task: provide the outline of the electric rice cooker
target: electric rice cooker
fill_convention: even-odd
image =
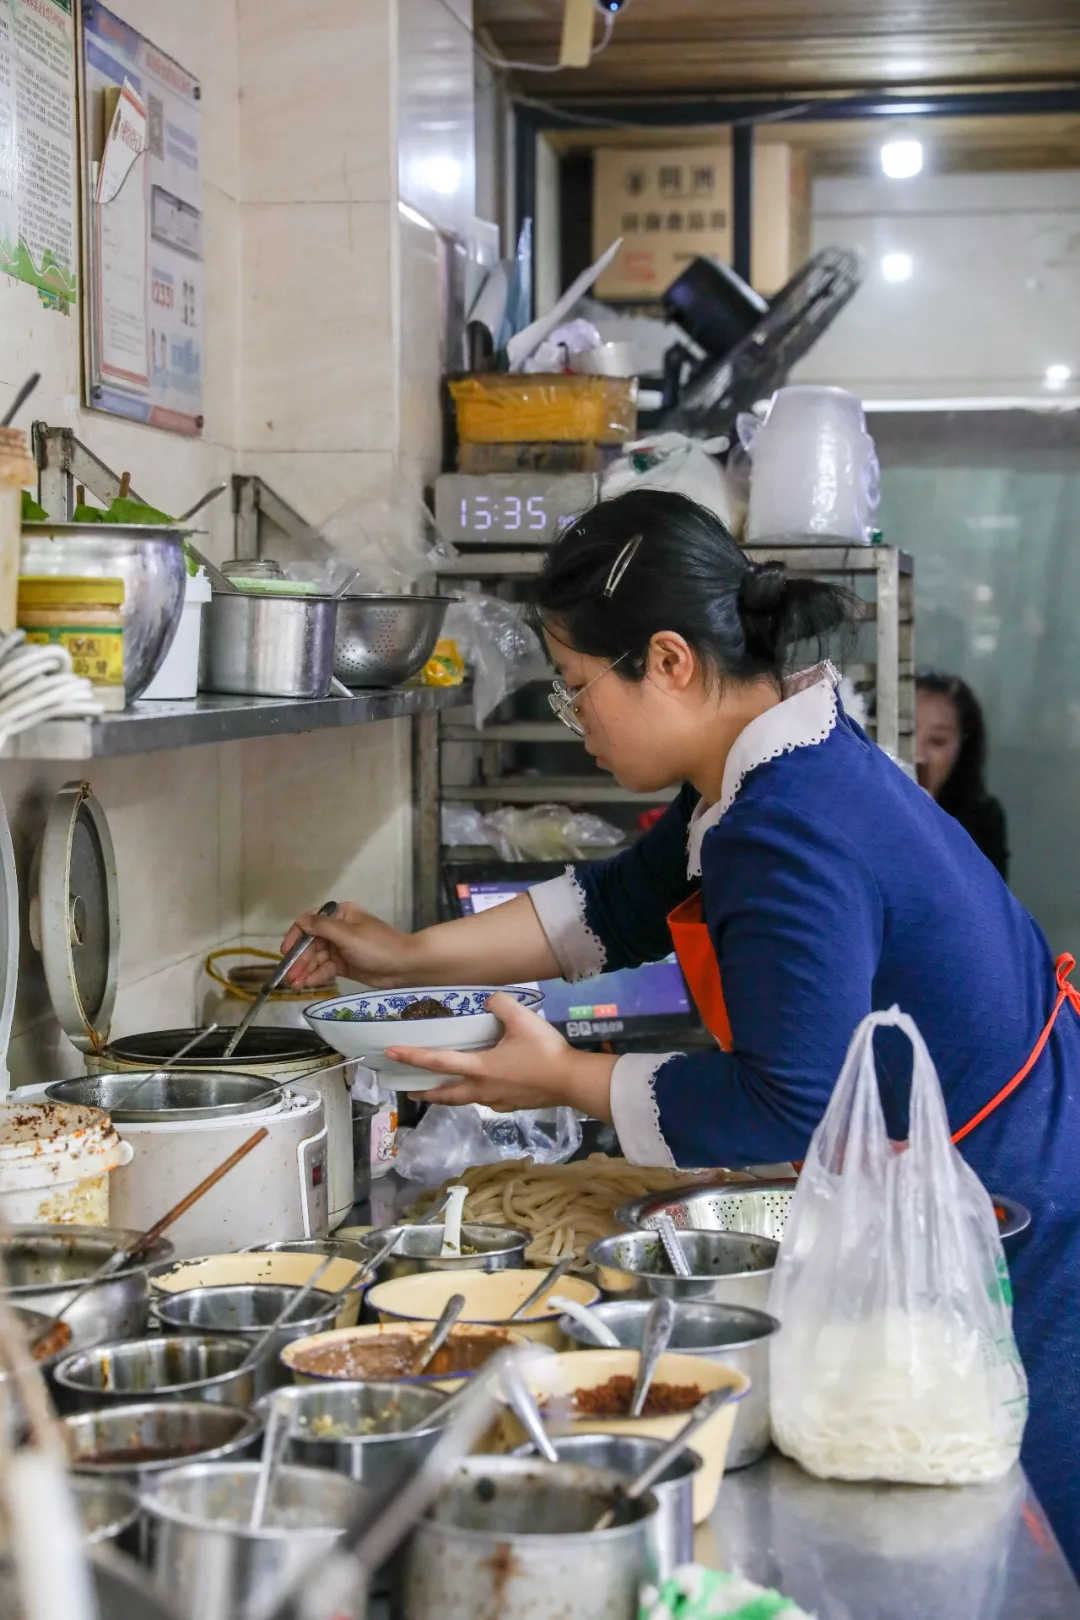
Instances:
[[[85,783],[67,783],[51,807],[31,881],[30,932],[42,958],[49,993],[61,1027],[84,1056],[88,1075],[152,1069],[173,1056],[196,1030],[172,1030],[135,1034],[110,1042],[110,1026],[116,999],[120,953],[120,904],[113,844],[104,809]],[[260,1123],[287,1141],[289,1228],[281,1237],[317,1236],[344,1220],[353,1202],[353,1157],[348,1068],[341,1068],[341,1057],[311,1032],[252,1027],[231,1060],[220,1057],[229,1032],[217,1032],[182,1061],[185,1071],[259,1076],[276,1082],[295,1081],[321,1101],[320,1111],[276,1095],[272,1112],[245,1131],[245,1119],[125,1124],[120,1132],[127,1140],[143,1134],[148,1152],[132,1162],[125,1204],[114,1207],[115,1225],[122,1209],[137,1227],[143,1205],[134,1192],[144,1173],[140,1165],[159,1157],[151,1145],[171,1136],[171,1146],[161,1148],[162,1161],[176,1148],[178,1132],[193,1131],[200,1164],[209,1139],[218,1131],[221,1159]],[[256,1199],[250,1206],[256,1225],[236,1246],[266,1237],[275,1218],[269,1209],[264,1220]],[[321,1135],[324,1162],[319,1187],[312,1187],[318,1155],[305,1149],[306,1170],[299,1162],[300,1143]],[[245,1171],[258,1178],[259,1149],[222,1185],[245,1186]],[[165,1208],[159,1195],[152,1198],[151,1221]],[[201,1179],[197,1173],[187,1179],[184,1191]]]

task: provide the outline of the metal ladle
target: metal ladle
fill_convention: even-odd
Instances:
[[[522,1319],[532,1307],[541,1300],[544,1296],[571,1267],[575,1257],[571,1254],[564,1256],[553,1265],[541,1281],[510,1314],[508,1320],[513,1321]]]
[[[270,995],[282,982],[313,942],[314,935],[303,933],[287,954],[282,957],[278,966],[263,985],[226,1045],[223,1054],[223,1061],[231,1058],[248,1030],[264,1007]],[[329,901],[319,908],[318,916],[333,917],[338,909],[337,902]]]
[[[508,1404],[526,1431],[533,1446],[545,1460],[551,1463],[558,1463],[559,1459],[557,1452],[547,1432],[537,1403],[527,1383],[520,1364],[511,1362],[501,1374],[501,1386]]]
[[[674,1222],[669,1214],[661,1214],[657,1219],[657,1229],[663,1248],[674,1273],[678,1277],[686,1279],[692,1276],[692,1269],[682,1249]]]
[[[407,1377],[419,1377],[424,1373],[436,1354],[442,1347],[465,1305],[465,1295],[455,1294],[448,1299],[439,1317],[420,1346],[409,1367]]]
[[[665,1295],[655,1299],[645,1320],[637,1377],[628,1413],[629,1418],[641,1418],[650,1385],[655,1374],[658,1363],[668,1346],[674,1326],[675,1318],[675,1303]]]
[[[618,1490],[615,1503],[604,1512],[592,1527],[594,1532],[611,1528],[625,1506],[643,1496],[686,1448],[693,1437],[719,1409],[740,1397],[739,1392],[731,1386],[710,1392],[694,1409],[687,1422],[672,1439],[628,1485]]]
[[[305,1284],[293,1295],[279,1314],[269,1325],[248,1352],[241,1365],[245,1368],[257,1364],[269,1349],[276,1334],[308,1299],[316,1289],[319,1281],[334,1262],[345,1257],[331,1254],[317,1266]],[[364,1274],[366,1268],[357,1261],[355,1270],[346,1283],[334,1290],[319,1290],[324,1296],[319,1309],[324,1311],[328,1305],[341,1299],[361,1285],[359,1280]]]

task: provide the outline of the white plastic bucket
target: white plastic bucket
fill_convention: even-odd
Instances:
[[[96,1108],[40,1102],[19,1104],[16,1096],[0,1107],[0,1212],[9,1224],[38,1224],[109,1225],[109,1172],[130,1163],[135,1150],[119,1137],[107,1112]]]
[[[174,640],[159,671],[142,695],[144,699],[177,700],[194,698],[197,694],[204,605],[211,600],[211,583],[201,567],[195,576],[188,575],[184,603]]]

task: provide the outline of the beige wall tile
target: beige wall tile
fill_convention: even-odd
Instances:
[[[244,314],[242,341],[244,388],[241,441],[244,450],[392,450],[395,443],[394,381],[391,354],[390,205],[385,203],[318,204],[244,206],[242,211]]]
[[[389,70],[394,0],[251,0],[240,0],[241,76],[241,159],[245,202],[390,201],[395,187],[392,96],[393,75]]]
[[[244,745],[244,793],[246,805],[275,805],[275,815],[246,817],[243,866],[244,937],[278,937],[298,913],[329,898],[355,901],[384,918],[403,925],[408,919],[411,802],[409,792],[410,724],[406,721],[389,721],[363,727]]]
[[[398,210],[398,257],[400,281],[399,323],[400,444],[412,464],[420,468],[422,484],[430,484],[442,467],[443,424],[441,407],[446,318],[447,244],[437,230],[408,211]]]

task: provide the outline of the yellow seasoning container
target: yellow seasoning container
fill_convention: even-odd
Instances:
[[[16,629],[18,584],[21,550],[22,488],[36,481],[37,470],[28,450],[26,434],[16,429],[0,427],[0,631],[7,632]]]
[[[18,622],[29,643],[43,644],[58,643],[69,651],[75,673],[89,680],[107,712],[125,708],[123,645],[123,621],[124,583],[122,579],[23,576],[19,581]]]
[[[465,665],[456,641],[449,638],[440,638],[437,642],[430,658],[421,671],[421,681],[423,685],[443,687],[459,685],[463,683],[465,674]]]

